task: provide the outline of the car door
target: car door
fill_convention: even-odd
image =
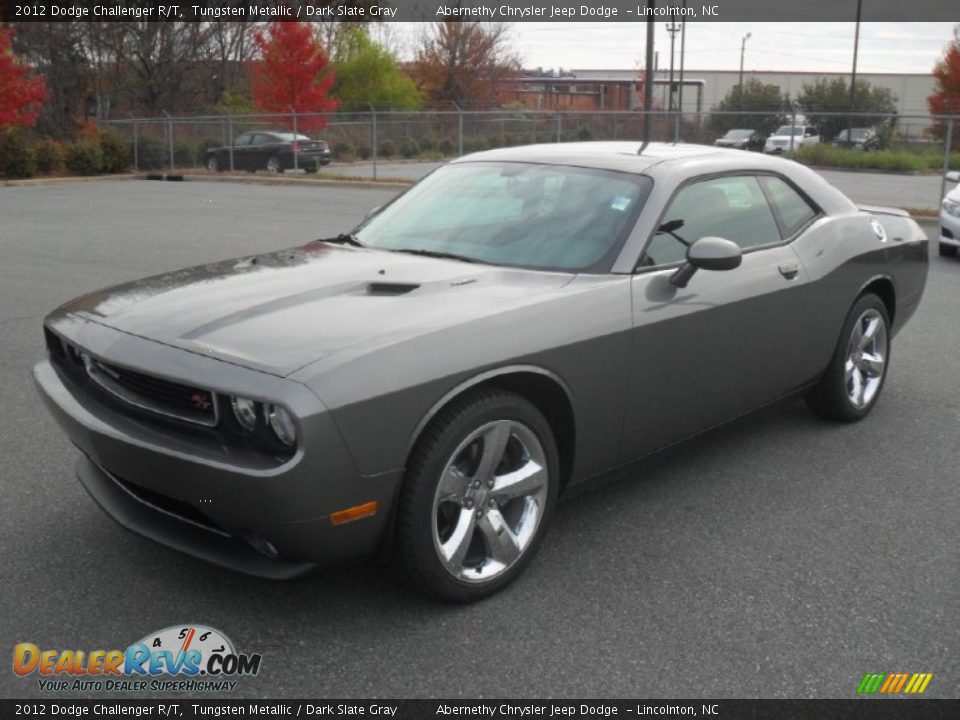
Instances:
[[[244,170],[249,169],[250,161],[250,153],[251,149],[250,144],[254,133],[243,133],[235,138],[233,148],[233,165],[236,170]],[[229,168],[229,156],[226,161]]]
[[[766,189],[754,174],[727,174],[697,179],[682,186],[673,196],[645,250],[632,283],[633,331],[630,386],[622,454],[623,461],[634,459],[779,398],[804,380],[809,364],[803,356],[808,332],[802,320],[804,287],[808,285],[808,276],[788,241],[800,226],[797,222],[787,229],[771,206]],[[739,244],[743,253],[740,267],[726,271],[697,270],[684,289],[672,285],[669,279],[683,263],[686,245],[706,235],[723,237]]]
[[[255,133],[252,140],[251,159],[251,170],[265,169],[270,155],[274,152],[275,148],[273,144],[276,140],[271,135],[264,133]]]

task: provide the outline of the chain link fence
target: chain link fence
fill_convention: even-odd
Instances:
[[[960,168],[960,116],[884,115],[851,113],[747,112],[582,111],[470,110],[404,112],[371,110],[367,111],[308,114],[207,115],[186,117],[121,118],[104,121],[129,143],[135,170],[204,168],[208,149],[233,146],[237,137],[250,131],[295,131],[330,143],[334,160],[323,172],[340,176],[375,179],[391,178],[416,179],[417,175],[396,169],[405,161],[439,161],[482,150],[524,144],[598,140],[628,140],[640,142],[648,122],[652,141],[713,144],[730,129],[754,129],[762,142],[780,125],[817,128],[819,149],[812,150],[810,137],[789,135],[788,144],[776,150],[798,154],[800,160],[817,166],[894,171],[934,172]],[[839,153],[834,140],[847,128],[871,128],[877,140],[864,151]],[[233,152],[229,169],[233,170]]]

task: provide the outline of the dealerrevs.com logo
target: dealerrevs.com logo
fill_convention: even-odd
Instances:
[[[194,624],[169,627],[151,634],[121,650],[43,650],[34,643],[25,642],[15,645],[13,658],[14,674],[24,678],[37,674],[39,689],[43,691],[167,692],[230,691],[236,688],[240,676],[256,676],[259,672],[262,658],[260,654],[237,653],[233,644],[224,634],[212,628]]]

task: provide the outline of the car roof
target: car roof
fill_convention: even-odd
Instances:
[[[684,144],[650,143],[641,156],[638,152],[642,144],[640,141],[597,141],[590,142],[554,143],[503,148],[476,153],[457,159],[454,163],[488,161],[535,163],[563,165],[639,173],[659,164],[692,158],[700,158],[716,155],[728,155],[732,157],[742,157],[742,151],[704,145]]]
[[[457,159],[452,163],[464,163],[485,161],[516,162],[564,165],[650,175],[654,177],[677,174],[686,177],[714,172],[727,172],[742,169],[747,171],[766,170],[793,176],[803,167],[792,161],[773,155],[764,155],[710,145],[650,143],[641,155],[637,155],[642,143],[635,141],[556,143],[505,148],[476,153]]]

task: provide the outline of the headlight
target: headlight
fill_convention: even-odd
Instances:
[[[291,415],[286,409],[281,406],[271,404],[267,406],[267,416],[269,424],[275,435],[284,445],[291,446],[295,444],[296,440],[296,426]]]
[[[256,429],[257,419],[257,413],[256,402],[250,399],[241,397],[233,397],[231,400],[231,405],[234,417],[239,425],[246,431],[251,432]]]
[[[942,204],[943,210],[948,214],[956,217],[960,217],[960,202],[950,201],[952,200],[944,200]]]

